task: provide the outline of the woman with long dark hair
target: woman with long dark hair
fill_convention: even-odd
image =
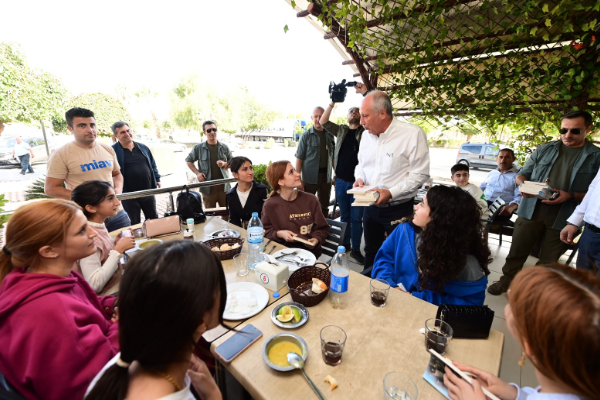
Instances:
[[[377,254],[371,276],[387,280],[392,287],[403,288],[414,296],[437,305],[442,303],[455,304],[482,305],[484,301],[491,254],[486,242],[483,225],[480,220],[480,210],[474,198],[458,187],[448,187],[440,185],[429,190],[422,203],[418,205],[412,221],[401,223],[386,240]]]
[[[99,297],[81,276],[72,270],[76,261],[95,253],[96,249],[94,239],[96,232],[89,227],[86,217],[75,203],[64,200],[42,200],[21,206],[12,215],[6,227],[5,244],[0,253],[0,370],[9,382],[24,398],[52,400],[80,400],[93,377],[118,351],[118,324],[112,321],[115,298],[111,296]]]
[[[321,210],[320,203],[314,195],[297,190],[301,185],[300,175],[289,161],[277,161],[268,166],[266,173],[267,178],[273,190],[263,208],[262,222],[265,230],[265,236],[288,247],[302,248],[311,252],[318,258],[322,253],[321,247],[329,234],[330,228]],[[308,245],[294,240],[294,237],[299,237],[313,244]]]
[[[245,157],[238,156],[231,159],[230,164],[230,170],[237,181],[236,186],[229,190],[226,195],[226,200],[230,215],[229,222],[242,228],[246,228],[253,212],[257,212],[260,218],[262,215],[262,211],[264,203],[267,198],[268,189],[266,185],[254,181],[254,173],[251,160]]]
[[[221,394],[204,363],[191,355],[193,350],[204,332],[221,324],[227,296],[225,278],[221,263],[217,256],[202,244],[191,241],[171,241],[150,248],[135,256],[127,265],[127,270],[121,281],[118,310],[120,325],[119,340],[121,352],[114,357],[98,375],[90,387],[86,400],[97,399],[167,399],[172,400],[193,399],[190,389],[191,383],[204,400],[221,399]]]

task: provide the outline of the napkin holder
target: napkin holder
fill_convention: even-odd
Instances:
[[[280,263],[276,261],[270,255],[263,254],[264,260],[256,265],[254,273],[255,273],[255,282],[260,285],[269,290],[276,292],[287,284],[287,281],[289,277],[289,268],[287,264]]]

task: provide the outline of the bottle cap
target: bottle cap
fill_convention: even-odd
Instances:
[[[277,292],[274,292],[273,295],[274,298],[279,298],[280,296],[281,295]]]
[[[339,246],[337,250],[339,254],[340,253],[345,253],[346,251],[345,247],[343,246]]]
[[[189,224],[193,225],[194,223],[194,219],[192,218],[188,218],[187,220],[186,218],[186,223]]]
[[[258,217],[258,213],[257,212],[253,212],[252,215],[252,217]]]

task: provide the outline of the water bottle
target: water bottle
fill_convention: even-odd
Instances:
[[[253,212],[252,217],[248,225],[247,232],[249,253],[248,258],[248,265],[250,270],[255,270],[255,266],[262,261],[261,251],[263,247],[263,243],[264,231],[262,223],[258,216],[258,212]]]
[[[334,309],[344,309],[347,304],[347,298],[349,275],[350,268],[349,267],[348,257],[344,246],[339,246],[338,251],[334,257],[331,264],[331,282],[329,296],[330,303]]]

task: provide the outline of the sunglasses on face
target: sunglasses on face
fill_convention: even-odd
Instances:
[[[568,129],[566,128],[562,128],[558,130],[561,135],[567,134],[570,130],[571,133],[575,135],[579,135],[583,130],[584,129],[576,128]]]
[[[215,128],[210,128],[205,131],[208,133],[212,133],[212,132],[216,133],[217,131],[217,129]]]

